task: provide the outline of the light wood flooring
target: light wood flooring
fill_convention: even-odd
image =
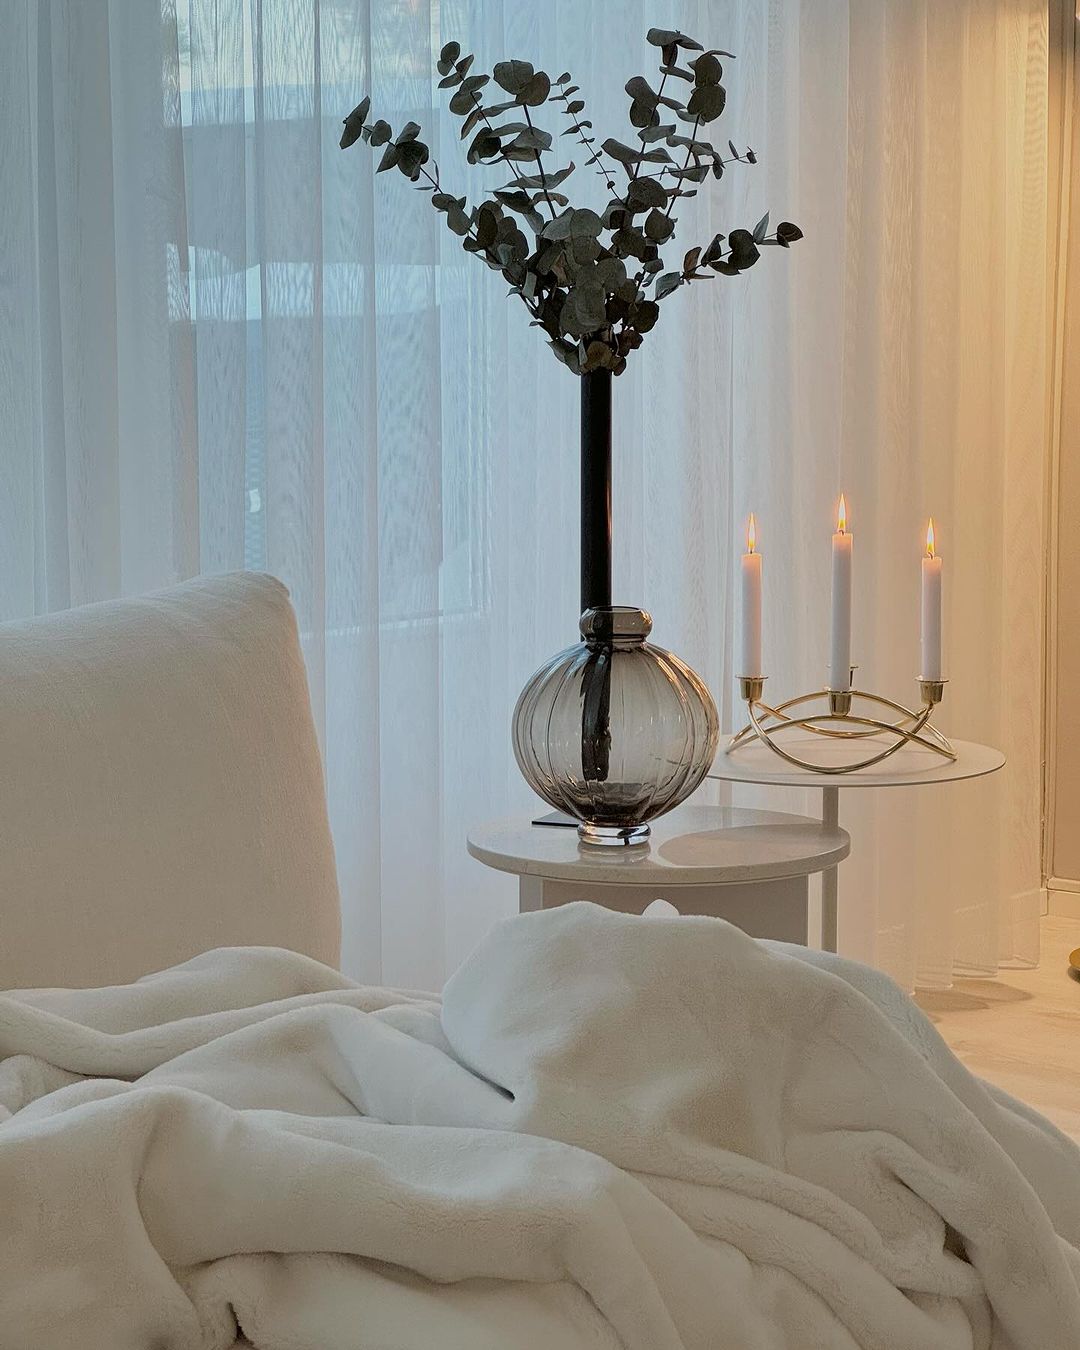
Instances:
[[[1062,1129],[1080,1142],[1080,982],[1068,972],[1069,952],[1080,946],[1080,919],[1049,915],[1042,919],[1042,961],[1035,971],[1002,971],[996,979],[962,979],[948,992],[919,993],[917,1000],[959,1058],[975,1073],[1034,1106]]]

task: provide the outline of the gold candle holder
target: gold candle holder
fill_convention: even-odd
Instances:
[[[922,706],[915,710],[877,693],[856,689],[826,689],[796,696],[773,707],[763,701],[764,676],[737,676],[740,698],[747,705],[748,723],[730,739],[725,751],[729,754],[753,740],[760,740],[782,759],[795,766],[812,772],[834,775],[852,773],[880,763],[910,744],[926,749],[952,762],[958,757],[953,745],[930,721],[934,708],[943,701],[945,680],[918,678]],[[783,732],[801,728],[823,738],[857,741],[888,737],[888,744],[875,746],[872,752],[848,764],[822,763],[795,753],[778,742]],[[874,716],[854,709],[863,705],[886,709],[894,716]],[[823,702],[825,706],[793,717],[790,711]],[[851,668],[852,686],[856,666]]]

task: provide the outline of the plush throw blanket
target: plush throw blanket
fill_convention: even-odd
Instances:
[[[358,986],[311,960],[273,949],[222,949],[123,988],[33,991],[0,996],[0,1349],[10,1350],[218,1350],[241,1333],[260,1350],[1075,1350],[1080,1344],[1080,1150],[1035,1114],[969,1076],[896,986],[859,966],[752,939],[716,919],[631,917],[580,904],[501,923],[445,988],[443,999]]]

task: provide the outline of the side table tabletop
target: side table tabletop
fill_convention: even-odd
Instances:
[[[822,826],[829,828],[839,828],[839,789],[914,786],[953,782],[983,776],[1000,770],[1007,760],[1004,754],[993,747],[949,738],[957,756],[953,762],[919,746],[905,746],[879,765],[844,773],[815,772],[789,764],[760,741],[750,741],[729,754],[724,749],[731,734],[721,737],[722,746],[708,775],[712,780],[822,789]],[[783,741],[798,756],[814,755],[819,761],[839,765],[866,753],[866,741],[855,742],[819,737],[810,732],[793,733]],[[838,871],[836,864],[822,872],[822,945],[825,950],[836,952],[837,936]]]
[[[706,914],[728,919],[755,936],[807,943],[808,876],[837,866],[850,851],[850,837],[837,824],[786,813],[689,802],[653,821],[650,839],[644,845],[607,849],[581,845],[575,828],[534,824],[526,817],[490,822],[469,832],[468,852],[483,864],[519,877],[519,910],[525,912],[585,899],[626,912],[642,912],[653,899],[666,898],[685,914]]]

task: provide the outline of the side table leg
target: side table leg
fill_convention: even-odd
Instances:
[[[526,913],[538,911],[543,909],[543,878],[522,873],[519,877],[519,913]]]
[[[821,949],[833,953],[837,951],[838,869],[834,866],[822,872],[821,907]],[[839,828],[839,788],[827,786],[822,789],[822,824],[829,828]]]

